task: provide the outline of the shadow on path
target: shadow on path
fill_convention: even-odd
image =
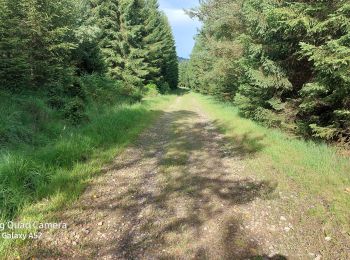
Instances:
[[[55,253],[64,258],[68,258],[72,255],[81,257],[118,259],[287,259],[279,255],[268,257],[261,250],[258,243],[250,233],[243,228],[246,216],[240,213],[239,207],[246,205],[257,199],[265,200],[273,198],[277,183],[246,178],[239,175],[242,171],[241,159],[246,156],[252,156],[263,148],[262,139],[252,137],[248,134],[235,138],[228,138],[220,134],[218,122],[211,121],[195,111],[183,110],[177,110],[169,112],[165,112],[155,125],[146,132],[107,169],[96,185],[92,186],[84,195],[81,201],[66,214],[66,221],[72,224],[67,232],[69,237],[72,232],[80,234],[82,241],[76,246],[61,241],[64,245],[55,248]],[[40,255],[53,255],[53,250],[48,247],[40,249]],[[80,232],[87,228],[92,229],[87,235]],[[65,235],[56,233],[54,241]],[[75,211],[79,211],[78,217]]]

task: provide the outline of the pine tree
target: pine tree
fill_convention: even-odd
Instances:
[[[163,57],[163,63],[161,67],[162,75],[164,76],[164,80],[167,85],[172,89],[173,89],[177,88],[178,80],[178,60],[176,51],[175,42],[170,25],[167,18],[163,13],[161,23],[163,30],[164,36],[162,49]]]
[[[94,73],[103,74],[106,72],[106,68],[101,49],[99,45],[99,41],[101,37],[102,33],[101,29],[98,25],[98,18],[94,12],[93,13],[94,6],[91,2],[83,0],[83,1],[78,2],[77,7],[78,11],[77,11],[79,19],[78,20],[78,26],[75,32],[76,40],[78,44],[78,48],[74,50],[73,57],[75,64],[77,68],[77,74],[80,75],[87,73],[90,74]]]
[[[124,67],[122,73],[123,79],[126,85],[140,89],[145,82],[145,80],[149,73],[147,69],[148,65],[146,61],[147,51],[144,44],[145,30],[145,22],[146,18],[144,14],[145,8],[145,4],[143,0],[123,0],[121,4],[122,15],[121,18],[121,32],[123,40],[122,45],[122,53],[124,61]]]
[[[112,0],[90,0],[91,10],[91,16],[92,16],[90,24],[95,24],[101,31],[98,40],[105,66],[110,77],[116,79],[122,79],[122,73],[124,66],[124,61],[122,57],[122,46],[121,23],[121,13],[120,1]]]
[[[155,83],[165,90],[169,87],[176,88],[178,79],[178,66],[177,57],[174,38],[173,37],[171,28],[166,17],[159,9],[158,0],[148,0],[146,3],[146,10],[147,20],[145,21],[146,25],[145,47],[148,52],[146,59],[148,66],[149,73],[147,80]]]
[[[203,21],[204,25],[199,35],[189,63],[190,80],[186,83],[195,90],[224,98],[229,97],[239,107],[242,114],[273,126],[280,125],[294,130],[297,126],[299,132],[329,140],[340,140],[345,143],[350,143],[350,121],[349,80],[348,73],[350,64],[349,57],[349,48],[350,9],[348,1],[335,0],[331,1],[308,1],[304,0],[292,1],[260,0],[214,0],[202,2],[200,8],[191,12]]]
[[[69,0],[52,1],[48,0],[31,0],[26,1],[27,19],[27,23],[29,27],[29,59],[31,67],[32,80],[37,87],[53,83],[64,82],[68,77],[72,75],[74,71],[72,60],[72,52],[77,46],[74,35],[74,31],[77,25],[76,12],[76,6]]]
[[[197,36],[196,42],[192,52],[188,66],[189,79],[187,87],[191,88],[196,91],[202,93],[206,94],[210,94],[207,83],[208,81],[206,77],[210,71],[211,62],[209,61],[210,56],[206,47],[205,42],[206,42],[203,34]]]
[[[0,75],[4,85],[10,88],[17,88],[21,86],[25,88],[31,87],[42,88],[47,85],[64,81],[67,77],[73,73],[72,52],[77,46],[75,41],[74,32],[77,23],[75,4],[69,0],[52,1],[44,0],[32,0],[26,1],[18,0],[12,1],[2,0],[1,7],[1,15],[0,19],[1,37],[0,49],[2,53]]]
[[[350,4],[339,1],[330,1],[321,5],[323,11],[330,14],[320,17],[318,14],[310,13],[305,9],[306,14],[318,21],[311,26],[309,34],[312,35],[313,41],[305,41],[300,44],[302,55],[312,61],[314,77],[306,84],[302,88],[300,92],[302,100],[300,107],[300,112],[304,125],[308,126],[314,136],[323,138],[329,140],[338,140],[344,143],[350,144],[350,78],[349,74],[350,66]],[[321,4],[315,4],[314,8],[319,7]]]
[[[148,65],[148,69],[149,73],[146,79],[146,83],[153,83],[157,85],[162,85],[164,80],[161,71],[161,67],[164,58],[162,53],[162,49],[164,44],[165,35],[162,26],[162,14],[159,10],[158,0],[146,0],[146,9],[145,34],[144,41],[146,50],[147,49],[148,53],[146,57],[146,61]]]
[[[185,60],[180,62],[179,63],[179,81],[178,85],[182,87],[187,87],[189,84],[190,77],[189,70],[189,61]]]
[[[30,67],[28,50],[29,46],[28,28],[25,22],[26,20],[26,14],[23,0],[1,0],[0,3],[0,81],[1,83],[0,88],[4,88],[14,90],[19,90],[24,88],[30,86],[30,77],[31,71]]]
[[[174,88],[177,86],[178,68],[175,44],[170,27],[164,14],[160,12],[157,0],[81,0],[77,1],[69,0],[50,1],[46,0],[0,0],[0,53],[0,78],[2,82],[2,87],[12,89],[34,88],[47,90],[57,93],[72,85],[76,76],[85,73],[106,73],[115,80],[122,80],[127,88],[141,90],[145,83],[155,83],[161,86],[168,85]]]

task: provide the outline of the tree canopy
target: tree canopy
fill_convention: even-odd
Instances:
[[[198,36],[185,76],[181,75],[181,79],[186,78],[185,85],[197,91],[214,95],[234,103],[239,107],[242,114],[271,126],[280,126],[306,135],[349,143],[350,139],[350,105],[349,96],[350,86],[349,82],[350,56],[350,5],[348,1],[335,0],[329,1],[320,0],[316,1],[238,0],[209,0],[202,2],[199,8],[191,11],[192,15],[196,16],[203,21],[204,25]]]
[[[96,73],[105,74],[114,79],[120,81],[132,91],[141,90],[145,84],[154,83],[161,87],[167,84],[173,88],[177,88],[177,57],[172,32],[165,16],[159,9],[157,0],[60,0],[56,1],[42,0],[0,0],[0,74],[1,88],[16,91],[21,91],[25,89],[35,89],[48,90],[71,84],[77,76],[86,73]]]

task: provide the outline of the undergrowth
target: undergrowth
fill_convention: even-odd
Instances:
[[[120,94],[118,87],[106,79],[93,76],[82,79],[87,95],[84,104],[84,114],[86,120],[78,124],[73,124],[63,117],[62,111],[51,108],[44,96],[34,96],[23,93],[11,98],[8,93],[1,93],[0,112],[0,210],[0,222],[16,219],[23,221],[39,221],[48,220],[55,212],[76,199],[82,192],[93,176],[101,172],[101,168],[113,158],[124,147],[135,139],[141,131],[160,115],[160,109],[166,106],[173,97],[169,95],[145,98],[142,102],[135,102],[134,97]],[[0,238],[0,255],[7,254],[14,242]],[[22,243],[20,240],[14,243]]]

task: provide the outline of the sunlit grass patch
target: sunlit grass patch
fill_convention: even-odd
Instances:
[[[335,221],[334,226],[337,223],[344,226],[348,229],[350,221],[350,194],[345,192],[346,188],[350,186],[350,162],[349,158],[338,155],[336,148],[323,143],[317,143],[310,141],[301,140],[284,133],[277,129],[272,129],[264,127],[250,120],[240,117],[237,109],[230,104],[218,102],[214,98],[204,96],[197,94],[191,94],[201,103],[205,111],[216,121],[220,128],[228,137],[232,137],[232,142],[242,142],[240,146],[249,148],[250,152],[256,152],[253,157],[247,157],[245,160],[251,171],[260,176],[276,179],[281,187],[288,187],[290,180],[300,188],[299,192],[306,196],[312,195],[316,198],[322,198],[322,205],[319,206],[324,209],[311,210],[309,215],[314,215],[321,216],[325,211],[329,221]],[[329,213],[335,217],[328,217]]]
[[[175,96],[170,95],[147,98],[142,102],[134,104],[112,105],[101,108],[90,107],[88,112],[89,122],[78,127],[72,127],[61,125],[60,134],[41,146],[33,147],[26,145],[24,150],[12,148],[4,150],[0,158],[0,222],[5,222],[15,218],[19,221],[50,221],[57,211],[66,207],[79,197],[94,176],[101,173],[101,169],[129,144],[162,113],[162,109],[169,105]],[[0,255],[8,254],[12,256],[16,254],[14,249],[16,244],[20,245],[24,241],[5,240],[0,238]],[[22,232],[30,232],[29,229]]]

